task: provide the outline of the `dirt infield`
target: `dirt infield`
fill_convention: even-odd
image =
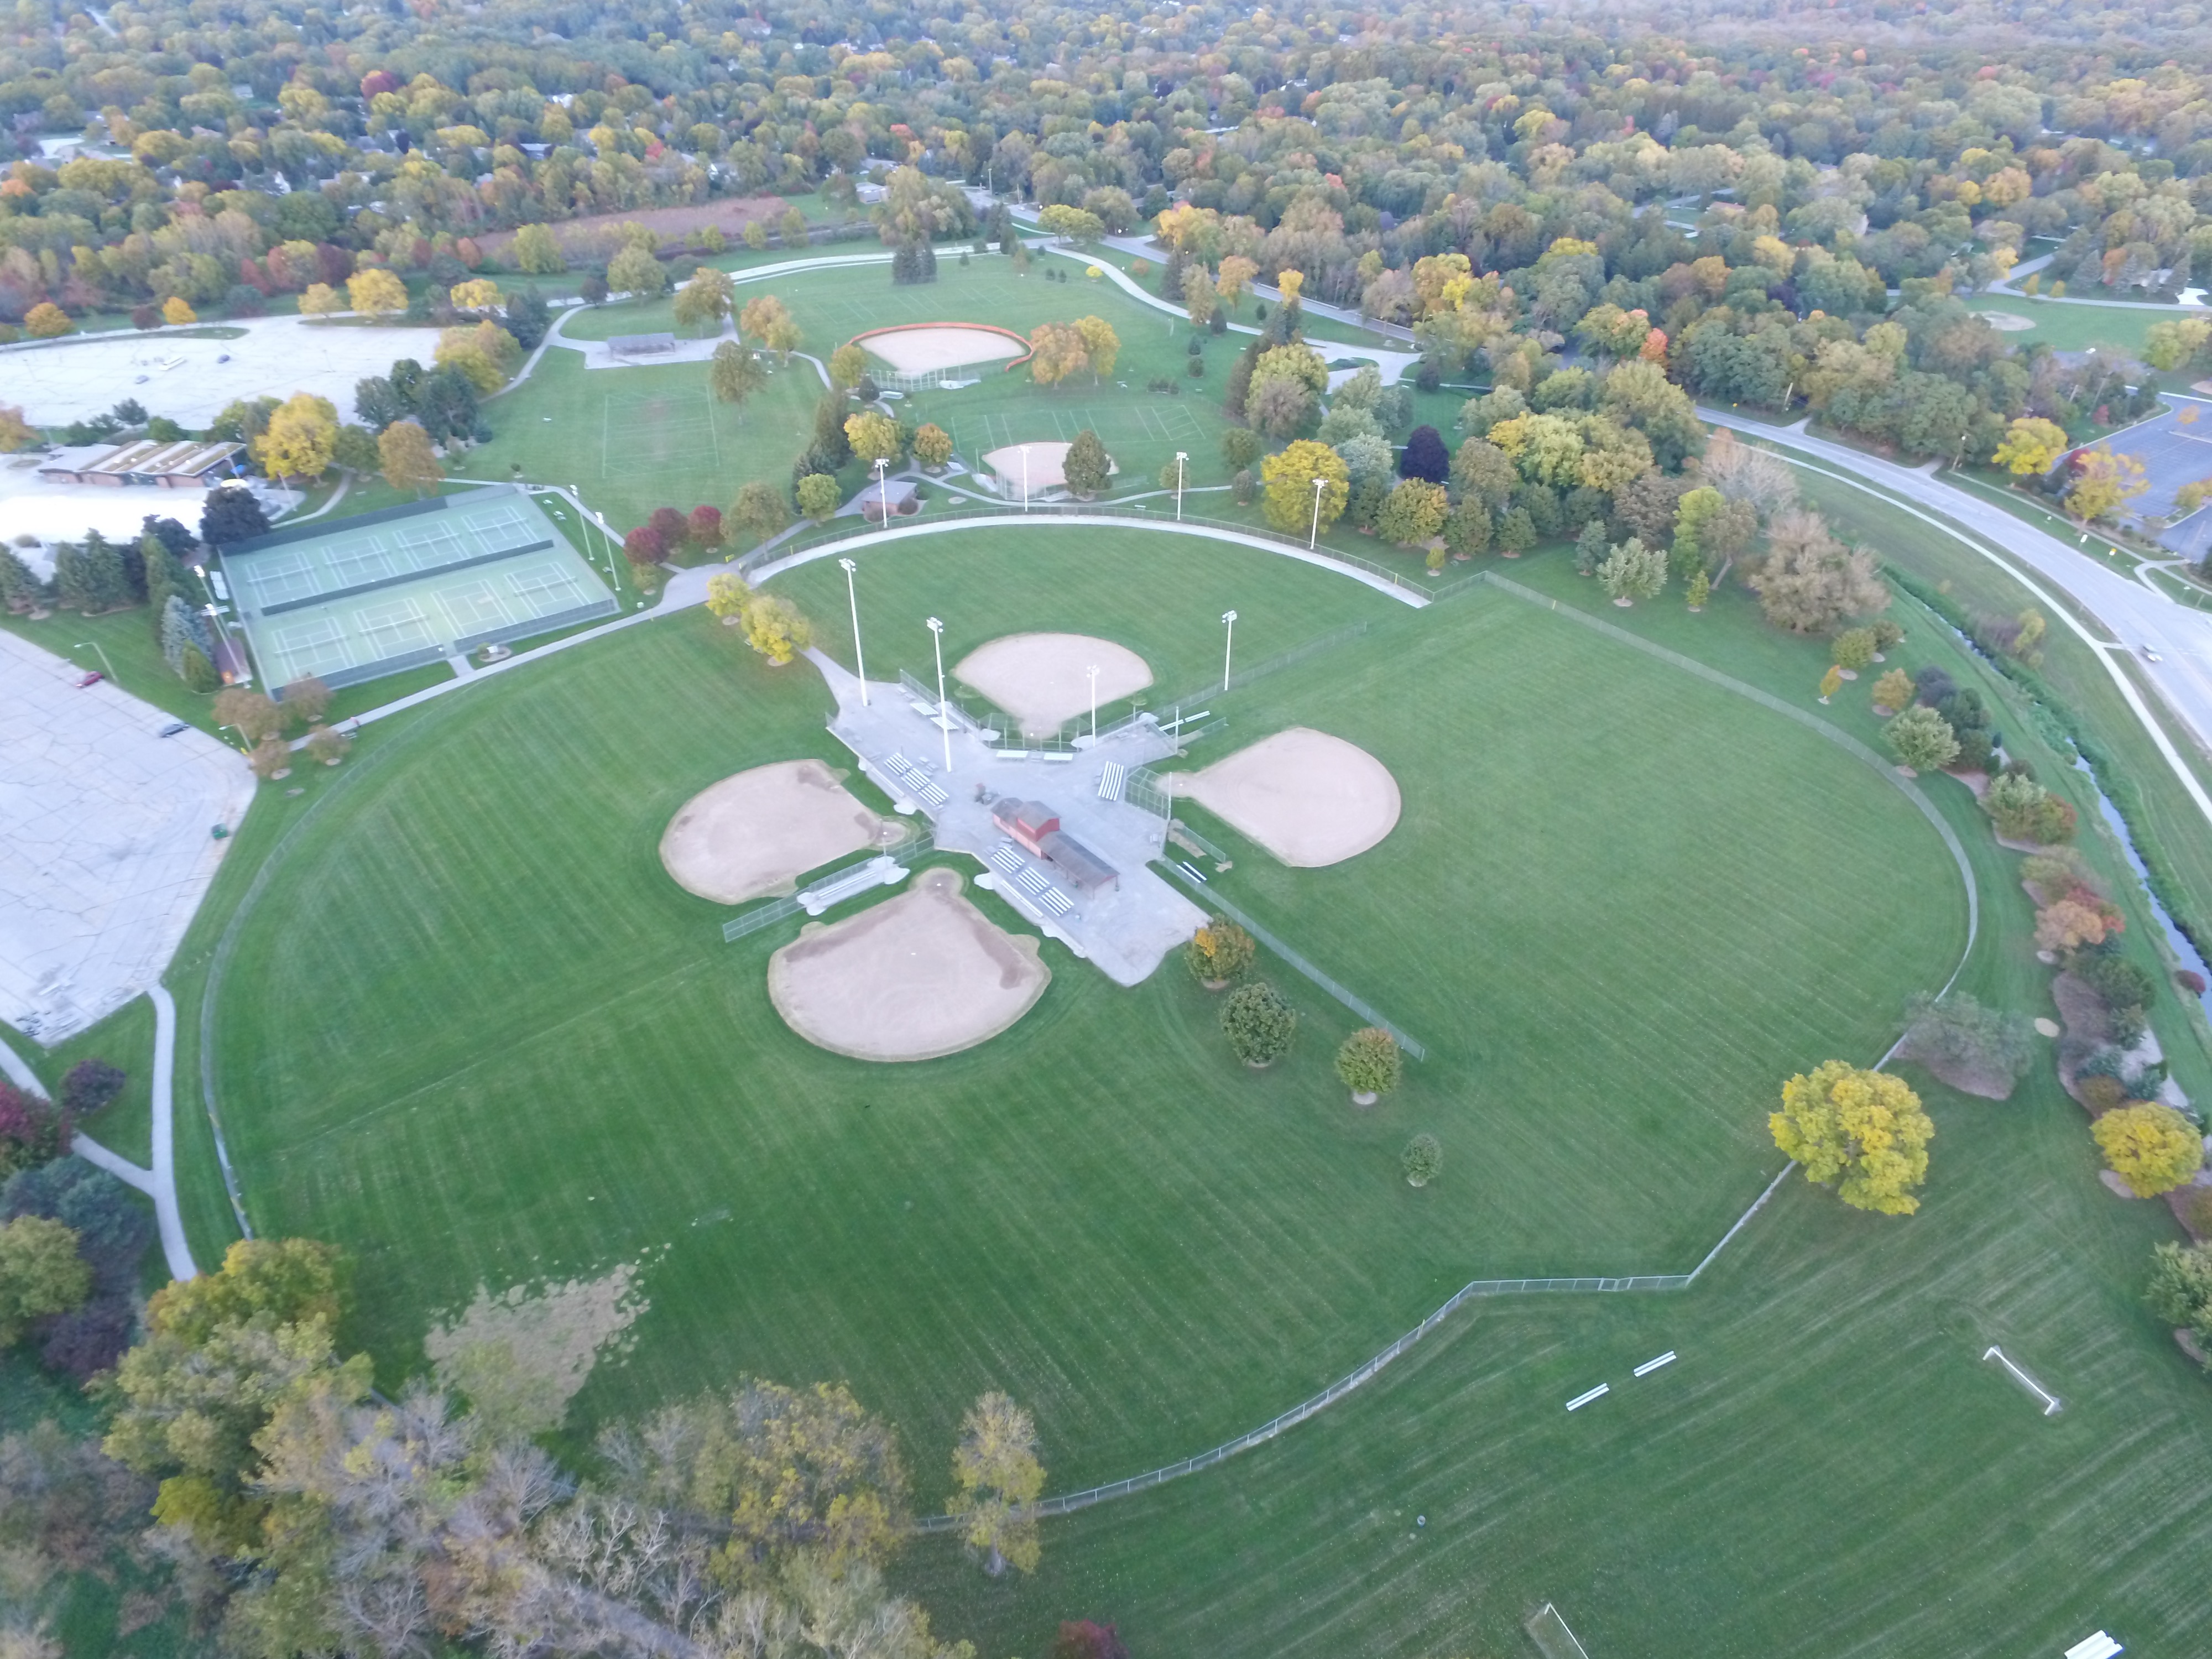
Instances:
[[[1125,697],[1152,684],[1153,676],[1144,659],[1114,641],[1085,635],[1054,633],[1030,633],[1000,637],[975,649],[953,666],[956,677],[1021,720],[1025,735],[1047,736],[1092,707],[1089,666],[1098,667],[1097,697],[1101,706]]]
[[[817,1046],[848,1057],[875,1061],[910,1061],[941,1057],[975,1046],[1013,1025],[1035,1004],[1051,980],[1035,937],[1005,933],[961,896],[961,877],[939,867],[920,874],[908,891],[835,925],[807,924],[796,941],[774,953],[768,971],[768,990],[777,1012],[796,1033]]]
[[[719,903],[733,903],[790,889],[797,875],[845,854],[884,842],[885,823],[842,787],[838,774],[817,759],[760,766],[723,779],[687,801],[672,820],[660,841],[659,855],[671,877],[687,890]]]
[[[854,337],[853,341],[901,374],[921,374],[943,369],[1026,359],[1031,349],[1028,341],[1012,331],[985,325],[949,323],[901,325],[871,331]]]
[[[1343,861],[1376,845],[1389,835],[1401,814],[1401,797],[1395,778],[1379,761],[1353,744],[1309,728],[1291,726],[1195,773],[1172,775],[1170,781],[1175,794],[1196,800],[1292,867],[1318,867]]]

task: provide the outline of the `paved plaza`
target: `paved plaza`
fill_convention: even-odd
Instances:
[[[0,633],[0,1017],[47,1045],[76,1033],[149,989],[170,961],[229,843],[211,837],[213,825],[238,826],[255,783],[238,752],[194,727],[163,739],[171,716],[106,683],[79,688],[82,671],[9,634]]]
[[[987,866],[976,884],[995,891],[1033,924],[1123,986],[1140,984],[1205,921],[1206,915],[1147,864],[1163,853],[1163,817],[1119,798],[1130,772],[1176,754],[1178,744],[1147,716],[1101,735],[1101,740],[1055,760],[1039,751],[1001,752],[994,735],[963,723],[957,709],[952,710],[950,771],[945,765],[945,739],[933,707],[924,710],[899,686],[870,681],[864,706],[860,681],[822,652],[809,653],[839,701],[832,732],[860,756],[863,768],[904,814],[919,811],[931,821],[938,848],[972,854]],[[1022,849],[993,819],[991,805],[1004,797],[1042,802],[1067,830],[1118,872],[1112,885],[1088,894],[1075,893],[1061,867]]]

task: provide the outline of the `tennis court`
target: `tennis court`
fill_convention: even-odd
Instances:
[[[333,685],[353,684],[492,642],[516,639],[615,611],[617,601],[526,491],[496,485],[324,526],[308,526],[236,545],[223,554],[223,567],[264,684],[278,686],[313,675]]]

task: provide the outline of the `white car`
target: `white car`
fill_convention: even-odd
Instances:
[[[2154,664],[2160,662],[2162,659],[2149,645],[2144,644],[2138,647],[2142,657],[2148,661]]]

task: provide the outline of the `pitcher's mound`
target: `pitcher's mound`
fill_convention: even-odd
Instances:
[[[1097,699],[1101,706],[1129,696],[1153,683],[1149,666],[1140,656],[1110,641],[1072,634],[1032,633],[1000,637],[975,649],[954,666],[955,676],[1020,720],[1024,734],[1047,736],[1091,707],[1089,667],[1097,666]]]
[[[1381,842],[1396,824],[1402,809],[1400,790],[1389,771],[1370,754],[1344,740],[1310,728],[1292,727],[1270,736],[1196,773],[1172,775],[1173,793],[1197,800],[1288,865],[1299,867],[1322,867],[1350,858]]]
[[[907,892],[834,926],[810,925],[770,958],[767,988],[776,1011],[796,1033],[818,1047],[856,1059],[879,1061],[920,1060],[947,1055],[979,1044],[1014,1024],[1042,995],[1050,979],[1035,938],[1003,933],[961,896],[961,877],[940,867],[923,872]]]
[[[885,823],[842,787],[835,773],[820,760],[809,759],[757,767],[720,781],[689,800],[672,818],[659,843],[659,856],[671,876],[688,891],[717,902],[735,903],[787,889],[798,875],[846,854],[884,842]]]

